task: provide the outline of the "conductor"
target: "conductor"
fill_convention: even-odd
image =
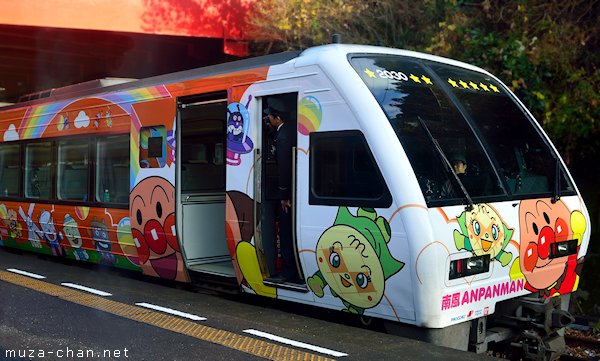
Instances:
[[[296,132],[293,126],[292,122],[288,122],[289,118],[284,103],[279,99],[272,97],[266,100],[268,105],[264,112],[269,119],[266,119],[275,130],[273,145],[278,177],[277,192],[280,203],[277,207],[280,221],[280,247],[283,263],[281,273],[269,279],[276,281],[296,283],[300,282],[296,269],[292,233],[292,160],[293,148],[295,144]]]

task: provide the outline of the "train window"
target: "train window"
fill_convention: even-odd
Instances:
[[[143,127],[140,129],[139,152],[139,163],[141,168],[161,168],[165,166],[166,162],[166,137],[167,139],[166,128],[163,126],[152,126],[150,127]]]
[[[19,189],[21,169],[21,157],[20,146],[15,144],[7,145],[0,146],[0,194],[5,197],[19,197]]]
[[[129,200],[129,183],[130,161],[130,154],[129,150],[130,144],[128,135],[116,135],[98,139],[96,155],[96,183],[95,195],[96,201],[123,204],[127,204]]]
[[[388,208],[391,204],[392,198],[388,188],[363,135],[360,131],[349,131],[317,132],[310,133],[310,190],[309,203],[315,205],[326,205]]]
[[[501,85],[490,76],[476,72],[435,63],[430,66],[444,79],[454,79],[458,82],[462,81],[473,86],[463,87],[459,83],[450,88],[479,130],[493,154],[498,164],[499,173],[506,183],[508,191],[515,196],[529,195],[549,195],[555,191],[555,186],[564,195],[575,194],[574,189],[556,155],[539,131],[535,127],[532,120],[510,95],[504,91]]]
[[[50,198],[51,194],[52,174],[54,166],[53,159],[52,142],[40,142],[26,145],[25,152],[25,196],[29,198]]]
[[[227,116],[227,102],[224,98],[195,103],[187,106],[181,110],[181,191],[185,193],[209,193],[225,191],[225,140]]]
[[[78,200],[85,201],[89,200],[88,192],[89,174],[89,139],[73,141],[75,140],[58,141],[58,158],[57,181],[57,195],[59,200]]]
[[[462,204],[467,195],[479,201],[484,198],[504,196],[499,179],[495,174],[494,169],[473,130],[443,90],[438,81],[421,65],[404,57],[378,55],[352,57],[350,61],[378,102],[389,120],[410,161],[426,201],[431,206]],[[458,164],[459,160],[464,165],[459,171],[449,164]]]

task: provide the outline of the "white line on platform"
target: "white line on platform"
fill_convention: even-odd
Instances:
[[[264,332],[252,329],[248,329],[243,331],[244,332],[275,341],[286,344],[301,348],[307,349],[321,353],[331,355],[335,357],[339,357],[348,356],[348,354],[333,350],[328,349],[313,345],[293,340],[288,339],[278,336]]]
[[[43,279],[47,278],[45,276],[21,270],[12,268],[6,270],[8,271],[22,275],[37,279]]]
[[[198,321],[203,321],[207,319],[208,318],[198,316],[196,315],[183,312],[169,308],[142,302],[143,303],[136,303],[136,305],[147,308],[167,313],[175,315],[193,320]]]
[[[84,291],[101,296],[112,296],[112,294],[110,293],[80,285],[71,283],[61,283],[62,286],[64,286]]]

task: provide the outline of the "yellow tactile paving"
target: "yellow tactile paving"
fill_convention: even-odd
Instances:
[[[284,346],[237,334],[227,331],[206,326],[173,316],[153,311],[137,306],[129,305],[91,294],[67,288],[6,271],[0,271],[0,280],[60,298],[67,301],[103,311],[119,316],[192,337],[264,358],[273,360],[290,361],[295,360],[328,361],[332,359],[323,356],[294,349]]]

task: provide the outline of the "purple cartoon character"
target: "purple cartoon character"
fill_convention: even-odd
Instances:
[[[63,237],[61,233],[56,233],[53,219],[49,211],[44,210],[41,214],[39,219],[39,223],[42,231],[38,234],[40,238],[45,240],[49,245],[52,251],[54,256],[66,256],[66,252],[61,244]]]
[[[251,152],[253,148],[253,144],[251,140],[247,135],[248,134],[249,114],[247,107],[253,97],[250,96],[246,105],[239,103],[230,103],[227,109],[228,116],[227,129],[227,164],[232,165],[239,165],[241,162],[240,155]]]
[[[241,142],[244,135],[244,119],[241,112],[239,103],[235,103],[237,107],[237,111],[235,108],[232,112],[228,107],[229,118],[228,116],[227,130],[228,140],[230,141]]]

